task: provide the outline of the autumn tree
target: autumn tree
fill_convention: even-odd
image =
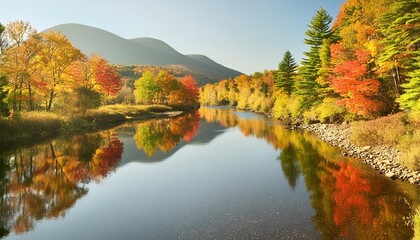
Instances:
[[[106,60],[102,58],[99,58],[99,59],[94,66],[94,73],[96,81],[99,84],[100,88],[99,92],[101,92],[111,96],[115,96],[121,89],[122,87],[122,82],[120,77],[118,73],[114,67]]]
[[[250,76],[246,75],[241,75],[235,78],[236,85],[238,90],[236,95],[237,103],[238,108],[243,109],[247,109],[249,108],[249,104],[248,99],[251,94],[251,87],[250,80],[251,80]]]
[[[218,103],[217,98],[217,94],[215,90],[215,85],[213,84],[206,84],[206,85],[200,88],[200,103],[203,105],[211,106],[219,104]],[[233,98],[236,99],[236,92],[233,92]]]
[[[29,110],[34,110],[33,87],[34,84],[38,84],[38,88],[40,84],[35,82],[33,75],[37,61],[37,55],[41,48],[41,43],[40,38],[36,31],[28,22],[20,21],[15,21],[10,23],[6,26],[5,39],[7,43],[7,47],[2,52],[2,65],[1,69],[2,73],[6,75],[11,86],[11,96],[14,110],[22,110],[22,101],[24,101],[24,91],[28,91],[28,96]]]
[[[78,60],[73,62],[69,67],[69,71],[71,75],[71,77],[76,84],[74,86],[75,88],[80,87],[85,87],[91,89],[98,89],[99,85],[95,78],[94,69],[96,62],[98,62],[100,57],[96,56],[97,55],[93,55],[89,57],[85,56]]]
[[[93,55],[88,58],[85,57],[79,60],[74,62],[70,67],[70,71],[74,82],[76,87],[81,88],[79,87],[85,88],[90,90],[90,92],[94,91],[100,94],[104,95],[104,99],[108,96],[116,96],[122,88],[122,81],[118,73],[115,68],[104,59],[96,55]]]
[[[170,97],[173,93],[181,91],[183,86],[176,79],[173,75],[168,72],[164,70],[160,70],[156,76],[155,75],[156,82],[159,88],[159,91],[155,92],[156,99],[157,103],[166,104],[166,105],[170,105]]]
[[[8,92],[5,88],[6,85],[7,87],[7,82],[6,77],[2,76],[0,78],[0,117],[6,116],[6,118],[10,114],[7,102],[6,101],[7,96]]]
[[[155,79],[154,75],[151,71],[147,70],[146,70],[139,79],[135,81],[134,86],[135,87],[134,91],[134,95],[137,103],[143,103],[145,104],[150,103],[154,103],[156,100],[156,94],[160,89]]]
[[[310,23],[309,28],[305,33],[307,37],[304,41],[305,44],[309,45],[310,49],[308,52],[304,52],[305,57],[302,61],[299,69],[299,73],[302,79],[296,82],[296,89],[294,93],[301,98],[300,103],[302,109],[306,109],[318,103],[322,100],[318,93],[320,86],[316,81],[319,76],[318,72],[322,65],[320,57],[320,48],[322,47],[324,39],[329,39],[333,34],[330,28],[330,24],[332,23],[332,18],[325,9],[321,8],[315,15]]]
[[[150,103],[157,104],[163,104],[178,107],[193,107],[198,105],[198,97],[200,93],[195,80],[192,76],[185,76],[179,80],[178,80],[172,75],[169,72],[162,70],[158,72],[154,71],[146,70],[139,79],[134,82],[135,88],[134,93],[137,103],[150,104]]]
[[[387,103],[387,110],[391,110],[396,108],[394,101],[395,97],[399,94],[391,80],[389,73],[390,73],[389,65],[383,63],[382,56],[384,48],[383,43],[383,38],[387,36],[381,29],[383,15],[389,11],[392,5],[394,5],[394,1],[390,0],[347,0],[342,6],[335,22],[333,28],[339,37],[339,41],[343,49],[348,54],[343,54],[343,59],[338,61],[348,60],[348,55],[353,56],[358,50],[363,51],[367,51],[371,54],[368,63],[369,73],[373,78],[378,79],[381,83],[380,89],[382,102]],[[337,61],[337,58],[331,61]]]
[[[70,42],[62,33],[51,31],[47,33],[40,33],[43,41],[43,46],[40,55],[40,61],[44,71],[47,91],[46,102],[46,110],[50,111],[55,97],[61,92],[66,91],[65,88],[74,84],[68,77],[67,71],[70,65],[76,61],[82,59],[84,55],[79,50],[72,46]]]
[[[281,89],[290,95],[291,94],[297,72],[297,66],[298,66],[293,57],[290,51],[286,51],[284,55],[283,59],[280,63],[278,68],[277,77],[275,80],[275,85],[277,89]]]
[[[198,89],[196,81],[191,75],[190,75],[183,77],[180,81],[182,88],[180,91],[182,96],[181,101],[182,105],[190,107],[193,107],[198,106],[199,89]]]
[[[377,99],[379,91],[380,83],[377,79],[371,77],[369,73],[368,62],[370,58],[370,54],[369,51],[356,50],[355,54],[349,54],[349,52],[345,52],[341,44],[336,44],[332,46],[332,58],[336,60],[333,70],[332,83],[332,87],[342,98],[339,102],[349,108],[351,112],[365,116],[373,116],[381,110],[381,102]]]
[[[98,108],[101,104],[101,98],[100,93],[92,89],[84,87],[80,87],[76,89],[76,98],[77,98],[75,107],[76,106],[83,114],[89,109],[93,109]]]

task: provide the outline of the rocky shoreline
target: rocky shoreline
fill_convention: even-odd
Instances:
[[[350,139],[351,127],[347,124],[323,124],[318,123],[314,124],[302,124],[296,127],[297,128],[307,130],[313,132],[322,140],[330,144],[330,145],[339,147],[343,149],[342,154],[345,156],[360,158],[364,162],[380,173],[394,180],[399,179],[415,185],[420,186],[420,171],[413,171],[399,164],[398,159],[399,152],[397,149],[386,146],[367,146],[359,147],[349,140]]]

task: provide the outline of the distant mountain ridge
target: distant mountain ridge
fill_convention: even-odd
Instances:
[[[243,74],[235,70],[226,67],[216,62],[205,56],[196,54],[184,55],[180,53],[164,42],[160,40],[146,37],[131,39],[125,39],[107,31],[101,29],[79,24],[61,24],[45,30],[44,32],[52,31],[61,31],[71,41],[74,46],[82,51],[85,55],[97,54],[105,58],[112,64],[129,65],[154,65],[159,66],[182,65],[192,72],[205,77],[199,81],[199,86],[209,82],[214,82]]]

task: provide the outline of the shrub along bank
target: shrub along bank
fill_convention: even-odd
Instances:
[[[27,144],[56,136],[61,133],[76,131],[81,131],[115,125],[125,121],[134,120],[139,120],[163,117],[176,115],[182,113],[170,107],[162,105],[107,105],[94,110],[89,110],[84,114],[76,115],[72,117],[63,117],[51,112],[23,112],[15,114],[7,118],[0,118],[0,147],[6,148],[16,144]]]

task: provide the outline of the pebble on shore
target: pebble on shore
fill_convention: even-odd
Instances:
[[[397,160],[398,154],[399,153],[397,149],[385,146],[369,146],[359,147],[349,140],[350,134],[350,126],[346,124],[339,125],[335,124],[323,124],[317,123],[315,124],[301,124],[298,128],[313,132],[322,140],[330,144],[330,145],[339,147],[343,149],[342,154],[346,156],[361,158],[360,159],[371,166],[377,171],[394,180],[399,179],[420,186],[420,171],[413,171],[399,164]]]

